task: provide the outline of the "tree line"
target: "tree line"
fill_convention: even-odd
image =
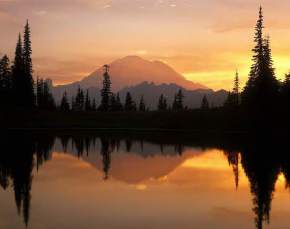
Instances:
[[[29,23],[27,20],[24,30],[23,37],[19,34],[15,50],[14,60],[10,61],[9,57],[5,54],[0,60],[0,101],[1,105],[0,109],[8,109],[12,108],[50,110],[73,111],[83,111],[90,112],[99,111],[104,112],[113,111],[121,111],[130,112],[137,111],[144,112],[149,111],[149,106],[147,106],[143,96],[141,98],[138,102],[133,98],[130,92],[127,92],[125,102],[122,104],[119,94],[114,94],[111,90],[111,81],[109,73],[109,65],[104,65],[103,83],[101,93],[101,103],[98,107],[95,98],[90,98],[88,89],[85,91],[79,87],[76,95],[69,98],[65,91],[59,104],[57,105],[51,91],[52,84],[50,80],[37,77],[35,81],[33,77],[32,48],[31,39],[31,33]],[[178,111],[187,110],[188,108],[184,106],[184,96],[181,88],[175,95],[172,105],[168,104],[166,96],[162,94],[160,96],[157,109],[159,111],[170,111],[168,110]],[[208,99],[204,98],[203,99],[201,107],[208,107],[204,101]]]
[[[66,91],[63,95],[60,104],[56,104],[51,92],[51,83],[47,80],[37,78],[35,83],[33,79],[31,36],[29,24],[27,20],[24,30],[23,38],[20,33],[19,35],[15,51],[14,61],[11,63],[7,55],[4,55],[0,60],[0,96],[1,108],[17,107],[29,109],[40,109],[68,111],[84,111],[88,112],[92,111],[109,112],[121,111],[130,112],[138,111],[143,112],[149,111],[149,107],[146,103],[143,96],[137,102],[132,96],[130,92],[127,92],[124,103],[121,102],[120,95],[112,92],[111,87],[112,82],[110,78],[108,65],[104,65],[103,82],[101,93],[101,102],[97,106],[95,98],[90,98],[89,91],[85,91],[79,87],[76,95],[69,99]],[[281,113],[290,114],[290,73],[286,74],[284,82],[277,80],[274,69],[269,36],[264,36],[264,20],[261,6],[255,30],[252,64],[248,80],[245,87],[241,89],[239,81],[239,75],[237,71],[234,80],[234,85],[233,90],[231,90],[223,107],[219,108],[225,111],[238,111],[261,120],[265,120],[273,117],[274,113]],[[165,95],[161,94],[158,101],[157,111],[185,111],[189,110],[184,104],[184,95],[181,89],[175,94],[172,105],[168,103],[168,99]],[[206,95],[201,99],[200,109],[209,112],[212,110]]]

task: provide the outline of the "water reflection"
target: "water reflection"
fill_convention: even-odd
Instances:
[[[25,226],[29,224],[30,203],[34,169],[39,170],[48,161],[52,159],[53,152],[63,152],[88,162],[98,168],[100,162],[103,175],[103,180],[107,181],[112,177],[125,181],[129,184],[136,184],[139,191],[147,188],[142,182],[153,177],[157,179],[165,179],[175,168],[184,163],[190,156],[183,153],[189,149],[199,149],[198,152],[206,152],[210,149],[218,149],[223,151],[232,170],[236,189],[239,188],[240,165],[249,182],[252,197],[253,211],[255,218],[255,225],[257,229],[263,228],[263,224],[270,224],[271,203],[274,197],[276,183],[280,174],[284,174],[287,189],[290,185],[290,158],[288,145],[283,144],[283,139],[270,138],[246,138],[226,136],[222,137],[182,136],[166,136],[157,134],[148,136],[139,136],[133,135],[89,133],[75,134],[67,134],[27,133],[17,134],[13,133],[3,136],[0,145],[1,150],[0,157],[0,185],[5,190],[13,189],[17,211],[22,216]],[[158,157],[160,158],[157,165],[148,159]],[[143,158],[141,162],[136,159],[132,160],[135,154]],[[113,154],[117,159],[112,159]],[[126,151],[126,155],[120,153]]]

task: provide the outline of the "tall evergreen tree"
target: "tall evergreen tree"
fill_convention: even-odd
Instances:
[[[91,107],[91,103],[89,95],[89,91],[87,89],[86,93],[85,104],[85,111],[91,111],[92,110]]]
[[[10,61],[7,55],[4,55],[0,60],[0,88],[5,89],[10,89],[11,87],[11,74]]]
[[[111,82],[109,74],[109,67],[108,65],[104,65],[103,83],[103,87],[101,91],[101,95],[102,99],[101,100],[101,104],[99,109],[102,111],[108,111],[110,109],[110,105],[111,87]]]
[[[139,107],[139,111],[141,112],[145,112],[146,111],[146,107],[143,95],[140,100]]]
[[[172,105],[172,110],[174,111],[178,110],[178,106],[177,102],[178,104],[177,99],[177,94],[175,94],[174,97]]]
[[[239,74],[237,70],[236,73],[234,81],[233,94],[234,103],[235,105],[239,105],[240,101],[240,91],[239,78]]]
[[[119,93],[117,93],[116,98],[116,103],[117,111],[122,111],[123,110],[123,106],[121,101]]]
[[[75,105],[74,109],[77,111],[83,111],[85,107],[84,94],[83,90],[82,90],[79,85],[78,89],[77,94],[75,98]]]
[[[52,110],[55,108],[55,101],[51,92],[51,89],[49,83],[49,79],[45,80],[37,78],[36,85],[36,104],[39,109]]]
[[[74,96],[72,96],[71,99],[71,109],[72,111],[76,111],[77,110],[76,101]]]
[[[11,75],[10,62],[8,57],[6,56],[8,55],[4,55],[3,58],[0,59],[0,105],[1,103],[0,108],[6,109],[6,108],[11,106],[13,102],[11,99],[12,94],[11,87]]]
[[[162,93],[160,97],[159,96],[158,106],[158,110],[161,111],[166,111],[167,109],[167,101],[164,95]],[[176,97],[175,99],[175,104],[176,102]],[[175,106],[176,108],[176,103]]]
[[[208,110],[209,108],[209,103],[206,95],[204,95],[204,96],[201,103],[201,109],[204,110]]]
[[[255,45],[253,49],[253,62],[249,76],[248,81],[242,94],[242,103],[247,110],[254,114],[256,114],[261,117],[266,117],[269,112],[275,110],[277,100],[278,92],[278,82],[276,79],[273,66],[269,38],[263,39],[263,17],[262,8],[260,8],[259,15],[255,30],[256,30],[254,39]],[[262,111],[263,115],[257,113],[261,113]]]
[[[91,106],[91,110],[94,111],[98,110],[97,109],[96,102],[95,98],[93,98]]]
[[[24,31],[23,48],[23,62],[24,66],[23,67],[25,80],[24,81],[25,85],[23,85],[25,88],[26,93],[25,94],[25,104],[29,107],[33,107],[35,102],[34,88],[33,73],[32,61],[31,54],[32,56],[31,38],[31,34],[29,25],[28,20],[27,20]]]
[[[116,96],[112,93],[111,92],[110,101],[110,105],[109,103],[110,111],[118,111],[117,103]]]
[[[184,107],[183,103],[184,97],[183,93],[181,89],[179,89],[178,93],[175,95],[172,107],[172,109],[176,111],[180,111],[184,109]]]
[[[67,94],[68,93],[64,92],[60,105],[60,110],[64,112],[68,112],[70,110],[70,106],[68,100]]]
[[[17,43],[15,51],[14,64],[13,62],[12,72],[13,76],[12,80],[13,90],[13,98],[14,104],[16,104],[18,106],[22,106],[24,105],[22,99],[23,99],[22,95],[26,92],[25,91],[23,88],[23,84],[24,79],[23,74],[24,73],[23,68],[24,65],[23,60],[23,52],[21,35],[19,34]]]
[[[237,108],[238,105],[239,107],[240,101],[240,92],[239,79],[239,75],[237,70],[234,80],[234,84],[232,92],[230,92],[229,91],[228,96],[224,104],[224,107],[231,108]]]
[[[124,110],[128,112],[135,111],[136,111],[136,105],[132,98],[131,94],[129,93],[131,92],[127,92],[125,102]]]

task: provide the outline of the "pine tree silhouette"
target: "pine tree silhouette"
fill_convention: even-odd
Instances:
[[[99,110],[104,111],[109,111],[110,107],[110,103],[111,89],[111,82],[109,74],[109,67],[108,65],[104,65],[104,71],[103,78],[104,76],[103,83],[103,87],[101,91],[101,95],[102,99],[101,100],[101,104],[99,108]]]
[[[268,116],[271,117],[270,112],[276,110],[276,105],[278,93],[278,82],[275,76],[272,60],[269,37],[263,39],[263,18],[262,7],[260,7],[259,13],[259,17],[257,22],[255,30],[256,30],[254,40],[256,44],[252,51],[254,53],[252,58],[253,62],[247,83],[244,90],[242,94],[242,103],[248,112],[252,113],[252,115],[259,117],[264,118]]]
[[[174,102],[173,100],[172,110],[176,111],[180,111],[184,109],[184,105],[183,104],[184,97],[183,93],[181,89],[180,88],[178,92],[174,97]]]
[[[92,110],[91,105],[91,103],[89,95],[89,91],[87,89],[86,93],[85,104],[85,111],[87,111],[87,112]]]
[[[142,95],[140,100],[139,107],[139,111],[144,112],[146,111],[146,107],[145,103],[144,98]]]
[[[68,112],[70,110],[70,106],[68,101],[67,94],[68,93],[64,92],[60,105],[60,110],[64,112]]]
[[[201,103],[201,109],[204,110],[208,110],[209,108],[209,103],[206,95],[204,95],[204,96]]]
[[[12,95],[12,91],[11,89],[12,85],[11,72],[10,63],[9,59],[7,55],[4,55],[0,60],[0,105],[0,110],[2,109],[4,110],[12,105],[13,101],[11,99]]]
[[[34,83],[32,74],[33,74],[32,60],[31,55],[32,55],[31,40],[31,34],[29,25],[28,20],[27,20],[24,31],[23,50],[23,61],[24,67],[23,65],[24,75],[23,77],[25,78],[23,82],[24,83],[23,87],[25,88],[25,94],[23,98],[27,107],[33,107],[35,103],[34,87]]]
[[[162,93],[160,97],[159,96],[158,106],[158,110],[161,111],[166,111],[167,109],[167,101],[164,95]],[[176,106],[177,100],[175,97],[175,108]]]
[[[132,98],[131,94],[129,93],[131,92],[127,92],[125,102],[124,110],[128,112],[135,111],[136,111],[136,105]]]

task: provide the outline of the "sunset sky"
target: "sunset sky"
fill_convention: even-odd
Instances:
[[[290,9],[289,0],[177,0],[15,0],[0,0],[0,54],[8,53],[12,58],[18,32],[22,31],[26,18],[30,20],[32,31],[33,53],[35,74],[53,79],[56,84],[62,84],[81,79],[102,65],[128,55],[137,55],[149,60],[162,60],[189,79],[215,89],[223,88],[228,89],[232,87],[232,81],[236,68],[240,71],[242,82],[246,80],[251,59],[252,41],[259,5],[263,5],[264,11],[266,31],[271,37],[274,61],[278,77],[282,79],[284,75],[290,68]]]

